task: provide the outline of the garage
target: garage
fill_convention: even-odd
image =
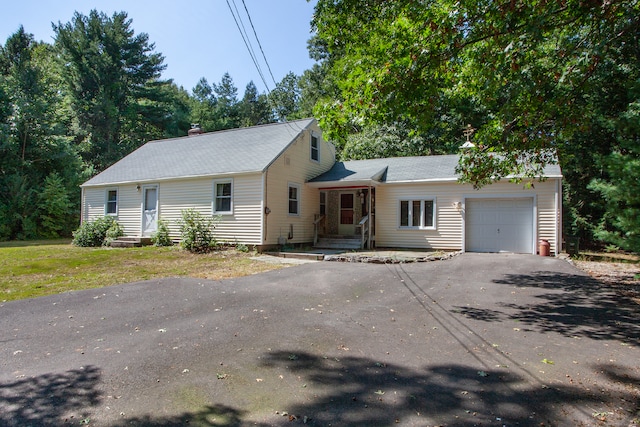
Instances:
[[[523,253],[533,253],[534,249],[534,208],[533,198],[527,197],[525,198],[473,198],[465,200],[465,250],[469,252],[500,252]]]

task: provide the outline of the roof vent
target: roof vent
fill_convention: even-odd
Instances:
[[[203,132],[199,124],[195,123],[193,124],[191,124],[191,128],[188,131],[188,135],[190,136],[199,135],[203,133]]]

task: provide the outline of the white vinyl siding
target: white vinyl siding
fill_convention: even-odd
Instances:
[[[142,203],[142,192],[137,190],[136,185],[120,185],[117,189],[117,213],[116,220],[124,230],[125,236],[140,236],[142,215],[141,209]],[[113,190],[115,187],[88,187],[83,190],[84,196],[82,210],[82,221],[92,221],[97,218],[105,216],[107,205],[107,190]]]
[[[265,204],[270,210],[270,214],[265,217],[265,228],[263,236],[263,245],[277,245],[279,238],[283,238],[289,243],[309,243],[313,241],[313,227],[314,215],[319,213],[320,198],[318,189],[307,186],[305,182],[329,170],[335,162],[335,148],[323,139],[320,129],[316,126],[312,126],[275,160],[266,173],[265,178],[265,186],[267,194]],[[301,197],[298,216],[288,214],[289,201],[288,196],[288,188],[290,183],[299,183]],[[318,137],[320,162],[313,161],[310,157],[310,130]]]
[[[534,224],[535,233],[533,237],[536,244],[541,239],[548,239],[551,245],[551,251],[555,253],[558,222],[558,214],[556,208],[556,179],[550,179],[544,182],[535,182],[535,189],[524,188],[524,184],[501,182],[486,186],[479,190],[474,190],[472,186],[453,182],[449,183],[420,183],[384,184],[376,187],[376,216],[376,246],[381,247],[396,247],[444,250],[464,250],[464,203],[467,198],[487,197],[498,198],[515,195],[535,198],[537,218]],[[398,227],[399,204],[400,200],[415,200],[417,194],[427,194],[437,201],[435,208],[435,220],[438,227],[431,230]]]
[[[246,175],[234,175],[232,192],[233,196],[233,213],[229,215],[220,215],[214,232],[215,238],[222,242],[234,243],[238,242],[250,245],[260,245],[261,217],[261,174],[248,174]],[[214,211],[214,201],[212,189],[212,182],[224,182],[225,179],[199,178],[200,179],[179,180],[162,183],[161,210],[160,218],[168,222],[172,238],[179,239],[178,223],[183,209],[194,209],[206,216],[216,215]]]

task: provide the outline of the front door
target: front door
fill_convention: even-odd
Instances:
[[[142,232],[143,236],[151,236],[157,229],[157,216],[158,208],[157,210],[158,198],[158,186],[148,186],[143,188],[143,201]]]
[[[355,223],[354,204],[355,194],[352,192],[344,193],[340,193],[339,225],[338,229],[339,235],[355,235]]]

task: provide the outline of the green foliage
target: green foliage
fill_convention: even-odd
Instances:
[[[157,222],[157,229],[152,235],[151,240],[154,245],[159,247],[166,246],[173,246],[173,242],[170,236],[170,232],[169,227],[167,222],[161,219]]]
[[[70,231],[69,220],[77,203],[64,204],[64,193],[69,194],[69,189],[77,186],[81,167],[75,149],[65,135],[65,129],[61,124],[64,120],[63,98],[59,90],[58,79],[53,72],[54,54],[49,45],[34,42],[33,35],[26,33],[22,27],[8,38],[5,45],[0,48],[0,240],[33,238],[39,235],[52,236]],[[58,195],[52,198],[53,183],[46,180],[52,176],[57,176]],[[59,202],[66,206],[53,206]],[[53,224],[58,219],[65,222]]]
[[[76,246],[85,247],[100,247],[108,244],[114,239],[123,235],[123,230],[114,218],[110,216],[106,216],[104,217],[96,218],[95,220],[83,222],[77,230],[73,232],[73,239],[72,243]]]
[[[206,253],[214,250],[217,246],[217,242],[213,232],[220,217],[214,217],[204,216],[198,211],[194,209],[181,210],[182,217],[179,223],[181,238],[180,246],[184,249],[194,253]]]
[[[161,71],[165,69],[162,54],[154,52],[155,45],[149,42],[146,32],[135,35],[125,11],[110,16],[92,9],[88,17],[76,12],[72,20],[65,24],[59,23],[53,27],[56,35],[55,45],[62,63],[64,80],[74,119],[78,124],[76,137],[82,144],[84,161],[93,165],[97,171],[101,171],[148,140],[162,135],[168,120],[169,103],[164,89],[169,83],[160,80]]]
[[[246,253],[249,252],[249,248],[246,244],[236,241],[235,243],[235,247],[238,252]]]
[[[591,86],[596,72],[618,47],[637,46],[635,27],[640,6],[635,2],[587,3],[569,2],[564,8],[553,2],[458,2],[453,0],[434,2],[391,2],[380,0],[321,0],[317,3],[313,24],[326,52],[330,75],[336,82],[340,92],[338,97],[324,100],[315,108],[321,122],[331,139],[343,137],[345,131],[377,124],[411,123],[419,133],[430,133],[439,122],[455,119],[449,112],[452,105],[456,112],[465,113],[464,103],[481,106],[482,116],[469,111],[468,122],[478,129],[475,140],[483,147],[478,153],[487,157],[493,153],[521,152],[525,158],[493,161],[496,170],[480,173],[498,178],[513,172],[535,175],[536,170],[515,170],[542,150],[561,149],[568,138],[584,124],[585,112],[576,106],[588,98],[588,92],[598,90],[598,85]],[[475,179],[474,161],[460,167],[468,181],[480,184]]]
[[[56,172],[52,172],[45,180],[43,189],[39,196],[38,208],[41,225],[40,235],[45,237],[52,238],[58,237],[67,234],[69,222],[68,218],[72,217],[72,204],[66,191],[62,177]]]
[[[298,78],[293,72],[289,72],[276,86],[270,95],[271,100],[275,108],[275,113],[279,120],[283,121],[298,118],[301,94],[298,84]]]
[[[596,236],[602,240],[633,252],[640,253],[640,199],[640,157],[632,154],[624,154],[617,152],[608,157],[607,162],[610,181],[594,180],[589,187],[601,195],[606,202],[607,210],[595,232]]]
[[[124,228],[117,222],[115,220],[107,230],[105,235],[105,239],[102,246],[110,246],[113,241],[124,235]]]
[[[628,219],[639,216],[637,205],[613,194],[623,181],[610,168],[613,153],[638,153],[638,107],[640,103],[640,36],[638,31],[639,1],[585,2],[574,0],[562,3],[541,1],[487,2],[446,0],[435,2],[368,0],[318,0],[312,24],[317,31],[310,43],[310,51],[326,70],[323,81],[337,90],[325,92],[313,109],[328,137],[348,149],[364,153],[368,147],[375,157],[387,151],[389,140],[378,139],[383,147],[368,145],[364,137],[349,136],[377,128],[403,123],[430,146],[454,153],[467,122],[477,129],[473,139],[477,149],[465,151],[458,168],[463,181],[480,187],[509,176],[536,177],[547,163],[558,159],[563,170],[566,230],[588,242],[596,238],[633,240],[631,234],[639,228]]]

